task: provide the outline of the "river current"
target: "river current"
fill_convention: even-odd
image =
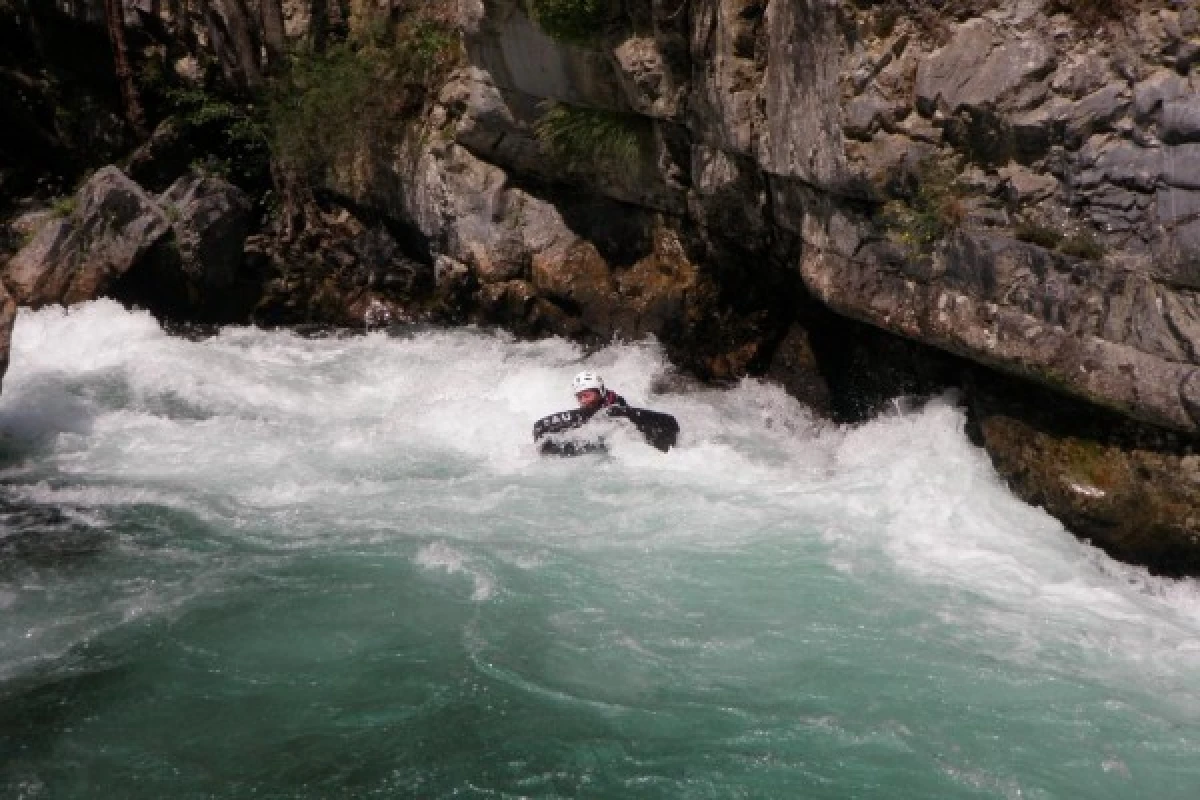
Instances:
[[[164,334],[149,316],[100,301],[70,311],[21,312],[0,406],[0,796],[23,798],[379,797],[814,798],[1194,798],[1200,795],[1200,587],[1116,563],[1013,496],[963,432],[964,414],[948,396],[849,428],[819,421],[777,388],[751,380],[730,389],[681,389],[655,345],[616,345],[588,355],[565,341],[522,342],[484,330],[417,331],[322,338],[236,327],[199,342]],[[674,413],[682,424],[680,446],[665,455],[615,429],[607,456],[539,458],[529,438],[533,420],[571,405],[569,379],[586,365],[634,404]]]

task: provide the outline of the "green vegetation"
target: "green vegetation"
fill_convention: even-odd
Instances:
[[[1062,233],[1055,229],[1032,221],[1023,221],[1017,225],[1014,234],[1016,239],[1037,245],[1047,249],[1055,249],[1063,238]]]
[[[535,133],[542,146],[557,160],[569,169],[611,169],[634,173],[640,169],[643,154],[647,148],[650,131],[648,121],[639,115],[592,109],[562,104],[552,104],[547,107],[535,126]]]
[[[1034,220],[1024,220],[1015,227],[1013,235],[1016,239],[1034,244],[1049,250],[1055,250],[1069,256],[1091,261],[1101,260],[1105,252],[1104,246],[1098,241],[1090,230],[1085,230],[1068,237],[1058,230]]]
[[[200,88],[191,86],[169,88],[164,91],[165,102],[180,127],[181,137],[186,140],[203,143],[204,156],[196,160],[193,165],[226,178],[240,185],[251,186],[265,183],[268,172],[268,128],[259,108],[254,105],[235,102]]]
[[[611,17],[612,9],[610,0],[529,0],[530,15],[542,30],[551,36],[568,42],[583,43],[594,39],[605,27]]]
[[[394,28],[371,26],[357,37],[329,46],[324,52],[303,51],[292,54],[288,68],[274,86],[266,108],[273,154],[291,169],[315,179],[341,154],[360,144],[387,143],[402,133],[399,121],[414,115],[423,105],[429,87],[453,64],[456,57],[455,37],[437,25],[428,22]]]
[[[77,206],[76,195],[67,195],[58,198],[51,204],[50,209],[54,216],[58,218],[64,218],[71,215],[75,210]]]
[[[1098,242],[1090,231],[1083,231],[1064,240],[1058,247],[1059,251],[1067,255],[1091,261],[1101,260],[1105,252],[1102,244]]]
[[[904,245],[911,253],[921,255],[930,253],[934,245],[962,224],[966,215],[962,190],[956,183],[955,164],[933,157],[920,161],[915,170],[906,170],[895,183],[898,189],[892,193],[900,196],[883,204],[882,220],[884,225],[898,242]]]

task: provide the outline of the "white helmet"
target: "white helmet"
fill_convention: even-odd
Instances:
[[[598,390],[603,396],[605,389],[602,377],[597,373],[589,370],[585,370],[578,373],[574,378],[572,382],[573,393],[577,395],[582,391],[590,389]]]

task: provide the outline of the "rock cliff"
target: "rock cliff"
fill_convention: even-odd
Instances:
[[[269,83],[285,49],[359,36],[358,55],[375,52],[368,33],[383,24],[410,32],[388,46],[421,53],[431,19],[457,35],[452,55],[414,79],[385,85],[393,102],[365,109],[358,135],[343,135],[303,188],[308,199],[257,227],[247,244],[240,274],[262,276],[254,318],[271,322],[342,322],[412,318],[499,323],[525,335],[558,334],[593,342],[654,334],[680,366],[710,381],[766,373],[818,408],[848,420],[890,394],[963,386],[971,409],[971,431],[1017,491],[1118,556],[1169,574],[1200,574],[1200,475],[1193,456],[1200,432],[1200,14],[1192,3],[1163,0],[468,0],[420,4],[396,0],[215,0],[211,2],[125,0],[133,50],[185,84],[205,68],[242,93]],[[172,182],[180,150],[161,127],[129,170]],[[41,233],[5,272],[18,301],[24,268],[51,237]],[[274,153],[275,192],[295,189],[287,160]],[[211,297],[236,277],[199,281]],[[200,230],[173,239],[205,252]],[[77,2],[81,25],[104,4]],[[372,127],[380,112],[394,124],[385,132]]]

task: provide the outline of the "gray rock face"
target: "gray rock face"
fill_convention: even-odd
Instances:
[[[18,303],[35,308],[54,303],[67,305],[92,299],[100,295],[170,232],[170,220],[151,197],[114,167],[106,167],[96,172],[76,196],[76,208],[70,215],[44,226],[29,244],[12,259],[4,270],[3,279]]]
[[[623,98],[619,90],[612,63],[603,53],[558,41],[542,31],[526,14],[519,12],[516,0],[489,0],[484,6],[485,14],[475,32],[468,35],[467,44],[471,63],[488,72],[498,87],[549,100],[610,109],[622,109]]]
[[[231,285],[241,264],[244,244],[249,229],[251,204],[244,192],[219,177],[198,173],[190,173],[178,179],[158,200],[171,221],[182,269],[191,281],[204,291],[218,291]]]
[[[838,81],[842,56],[842,43],[838,34],[836,16],[823,0],[793,0],[793,2],[768,4],[766,14],[768,44],[767,67],[763,81],[765,116],[764,128],[758,132],[755,150],[756,160],[767,173],[801,179],[821,186],[835,186],[846,178],[845,153],[841,143]]]
[[[920,64],[916,80],[917,107],[928,116],[938,108],[951,113],[963,108],[998,107],[1008,105],[1032,82],[1048,74],[1055,62],[1053,50],[1037,35],[1017,36],[1003,30],[989,19],[975,19],[961,26],[948,44]]]
[[[1200,97],[1192,97],[1185,101],[1170,101],[1165,103],[1162,109],[1159,133],[1163,141],[1169,144],[1175,144],[1189,142],[1200,142]]]

